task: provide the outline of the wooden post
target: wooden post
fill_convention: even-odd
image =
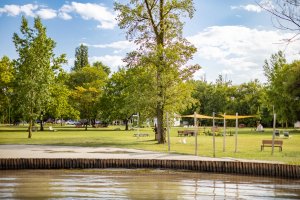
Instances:
[[[196,130],[195,135],[195,156],[199,155],[198,154],[198,148],[197,137],[198,133],[197,135],[198,132],[198,130],[197,126],[198,128],[197,123],[196,112],[194,112],[194,122],[195,132]]]
[[[223,152],[225,152],[226,144],[226,113],[224,113],[224,124],[223,139]]]
[[[274,151],[274,145],[275,135],[276,121],[276,114],[274,113],[273,128],[272,143],[272,151],[271,155],[273,155]]]
[[[238,127],[238,113],[236,113],[236,122],[235,135],[235,154],[237,151],[237,141]]]
[[[213,136],[213,157],[215,157],[215,112],[213,112],[213,130],[212,128]]]

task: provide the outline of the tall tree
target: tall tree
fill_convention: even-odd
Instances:
[[[180,17],[188,15],[191,19],[194,13],[193,0],[132,0],[129,4],[125,4],[115,3],[115,10],[120,13],[117,17],[120,29],[127,29],[127,39],[134,40],[136,44],[140,45],[140,49],[131,53],[125,59],[129,67],[143,66],[154,70],[156,79],[155,86],[155,94],[157,123],[158,143],[165,143],[164,122],[164,113],[166,109],[166,101],[171,97],[172,89],[186,80],[192,75],[195,70],[199,69],[199,65],[191,66],[186,66],[187,61],[192,58],[192,55],[196,52],[196,48],[192,45],[182,36],[183,24]]]
[[[298,60],[288,65],[287,74],[284,76],[288,77],[285,83],[284,82],[284,87],[286,91],[290,96],[291,100],[291,102],[290,106],[292,106],[291,113],[291,117],[294,121],[299,120],[300,120],[300,61]]]
[[[283,52],[280,51],[276,54],[272,55],[269,61],[266,60],[263,68],[268,81],[267,90],[267,98],[268,96],[270,111],[274,105],[274,107],[279,121],[288,123],[287,122],[292,119],[290,117],[292,107],[291,107],[293,100],[290,95],[285,88],[285,84],[288,80],[287,73],[288,66]]]
[[[71,69],[75,71],[80,69],[88,65],[89,65],[88,60],[88,47],[82,44],[80,46],[76,48],[75,52],[75,56],[74,67]]]
[[[68,74],[62,70],[55,77],[54,83],[51,87],[51,101],[49,106],[47,110],[51,116],[52,116],[56,119],[63,119],[63,117],[66,117],[74,119],[78,119],[79,117],[79,111],[75,110],[71,104],[70,97],[72,93],[68,86],[67,87],[66,83],[68,79]],[[64,120],[61,120],[61,126],[63,121]]]
[[[51,96],[50,86],[53,82],[55,73],[53,72],[59,67],[60,63],[55,61],[64,59],[56,59],[53,50],[55,47],[55,42],[46,35],[46,27],[44,27],[39,17],[35,18],[33,28],[28,27],[28,22],[25,17],[22,17],[22,23],[20,29],[22,36],[20,36],[16,33],[14,33],[13,40],[17,51],[19,55],[19,58],[15,60],[16,80],[15,78],[16,95],[16,100],[19,104],[19,108],[25,117],[29,121],[28,138],[31,138],[32,134],[32,125],[34,120],[44,111]],[[64,55],[59,56],[64,58]]]
[[[99,98],[102,96],[104,87],[107,81],[108,75],[102,67],[92,67],[88,65],[88,66],[82,68],[76,71],[71,72],[70,77],[68,84],[72,92],[71,97],[74,108],[80,112],[80,118],[86,120],[86,131],[87,129],[88,120],[89,121],[95,122],[95,120],[99,114]]]
[[[13,64],[7,56],[3,56],[0,61],[0,114],[3,114],[3,121],[5,121],[5,117],[6,118],[6,122],[10,123],[11,121],[11,99],[13,91],[13,83],[15,76],[15,71],[13,67]],[[6,117],[4,114],[7,113]]]

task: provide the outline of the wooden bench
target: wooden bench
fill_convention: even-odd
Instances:
[[[262,140],[261,151],[265,148],[263,147],[272,147],[272,140]],[[274,147],[279,147],[279,151],[283,151],[282,150],[283,141],[281,140],[274,140]]]
[[[147,133],[137,133],[132,136],[136,137],[147,137],[150,135]]]

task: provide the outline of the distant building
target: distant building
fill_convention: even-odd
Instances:
[[[294,124],[294,128],[300,128],[300,121],[298,121]]]

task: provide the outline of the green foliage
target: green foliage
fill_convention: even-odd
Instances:
[[[88,120],[95,120],[100,115],[99,104],[99,100],[103,93],[103,90],[108,78],[108,74],[104,70],[104,68],[97,66],[86,66],[70,73],[70,77],[68,83],[69,87],[72,91],[71,96],[71,101],[74,108],[80,112],[80,118]]]
[[[148,0],[142,1],[134,0],[126,5],[115,2],[115,10],[119,12],[117,19],[119,22],[119,28],[127,30],[127,38],[130,40],[135,40],[135,43],[140,45],[139,50],[129,53],[126,59],[129,67],[145,67],[148,71],[154,75],[155,79],[152,83],[152,85],[148,90],[154,88],[155,93],[153,97],[155,102],[150,103],[156,107],[156,111],[158,136],[158,143],[165,143],[165,135],[163,129],[164,125],[163,121],[164,113],[166,110],[175,112],[177,107],[170,102],[176,103],[181,101],[177,101],[176,97],[181,97],[186,95],[179,96],[179,92],[183,91],[184,81],[190,78],[194,71],[199,69],[199,65],[189,66],[186,65],[187,61],[192,58],[192,55],[196,52],[196,48],[192,45],[182,36],[183,24],[180,19],[187,15],[191,18],[194,12],[193,2],[190,0],[177,1],[179,0],[166,1],[162,0]]]
[[[15,103],[19,105],[18,107],[23,115],[23,117],[31,122],[29,128],[29,133],[28,137],[31,138],[31,126],[33,121],[40,115],[43,110],[45,110],[50,102],[51,94],[50,86],[54,83],[55,70],[57,69],[60,59],[55,59],[53,51],[55,47],[55,42],[46,35],[46,29],[43,25],[40,18],[34,18],[34,27],[30,28],[26,19],[23,16],[20,32],[21,30],[22,36],[20,36],[14,32],[13,41],[19,56],[15,61],[16,78],[15,81],[15,91],[19,91],[15,95]]]
[[[79,111],[75,110],[72,105],[71,107],[70,100],[71,91],[68,87],[64,82],[61,77],[65,77],[64,74],[59,74],[57,78],[56,76],[55,82],[51,87],[51,94],[52,94],[51,98],[51,102],[49,106],[48,111],[55,119],[59,118],[60,119],[64,118],[79,119]]]
[[[273,106],[280,122],[288,124],[288,122],[292,122],[296,121],[298,117],[299,105],[299,101],[297,101],[299,93],[298,84],[299,86],[299,62],[295,62],[291,64],[287,63],[283,53],[280,50],[277,54],[273,54],[268,62],[266,59],[264,67],[265,74],[268,80],[267,89],[267,98],[269,102],[270,111]]]
[[[232,115],[236,113],[240,115],[258,115],[258,118],[240,120],[241,123],[245,123],[251,126],[255,126],[257,120],[261,120],[262,116],[260,109],[264,104],[264,93],[263,85],[256,80],[236,86],[231,84],[231,81],[225,82],[221,76],[216,81],[216,83],[209,83],[201,81],[193,81],[195,88],[192,96],[196,101],[192,109],[188,109],[183,113],[187,114],[191,114],[195,110],[200,113],[211,116],[213,112],[217,113],[226,113]],[[209,124],[212,122],[208,120]],[[266,116],[264,114],[263,118]]]
[[[71,69],[75,71],[80,69],[88,65],[89,65],[88,60],[88,47],[82,44],[80,46],[76,48],[75,52],[75,56],[74,67]]]
[[[96,61],[98,62],[93,63],[93,66],[99,69],[100,71],[101,69],[105,72],[107,73],[105,74],[109,75],[111,72],[110,67],[109,67],[105,65],[101,62],[100,61]]]
[[[9,122],[10,120],[10,115],[11,101],[13,90],[13,84],[15,76],[15,71],[13,67],[13,64],[7,56],[3,56],[0,61],[0,112],[1,116],[7,116],[3,118],[3,121]]]

